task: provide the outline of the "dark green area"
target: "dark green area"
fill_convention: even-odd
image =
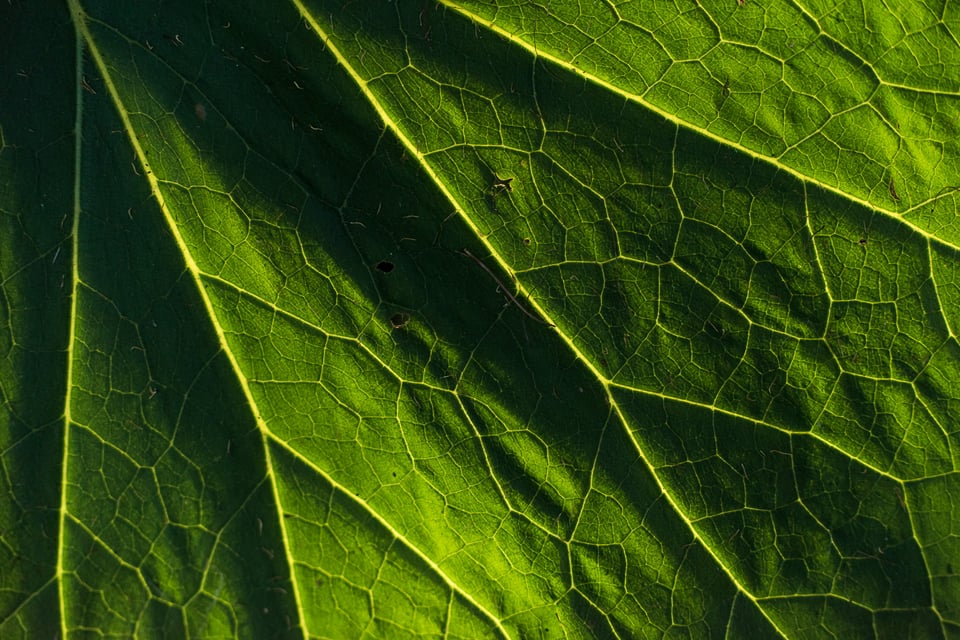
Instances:
[[[951,637],[960,634],[956,378],[960,373],[957,197],[960,52],[950,9],[700,2],[688,6],[593,3],[307,3],[304,7],[258,3],[74,3],[66,7],[7,4],[0,11],[0,315],[0,636],[317,637]]]

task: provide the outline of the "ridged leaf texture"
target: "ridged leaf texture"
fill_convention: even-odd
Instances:
[[[960,217],[960,4],[754,0],[285,2],[11,1],[0,11],[0,637],[658,638],[960,637]]]

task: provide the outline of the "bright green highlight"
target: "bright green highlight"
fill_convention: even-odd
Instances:
[[[955,8],[701,1],[697,3],[248,3],[13,6],[2,10],[21,23],[0,60],[0,376],[0,637],[578,637],[708,637],[950,637],[960,632],[957,386],[960,370],[958,66]]]

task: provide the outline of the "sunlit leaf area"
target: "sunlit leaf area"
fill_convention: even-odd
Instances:
[[[0,3],[0,638],[889,638],[960,639],[960,3],[798,0],[390,0],[255,2],[244,0],[12,0]]]

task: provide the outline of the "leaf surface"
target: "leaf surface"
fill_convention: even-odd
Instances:
[[[953,5],[889,7],[873,3],[535,3],[123,3],[71,1],[0,7],[0,400],[3,404],[0,517],[0,636],[485,637],[951,637],[960,634],[958,414],[960,276],[958,262],[960,20]]]

